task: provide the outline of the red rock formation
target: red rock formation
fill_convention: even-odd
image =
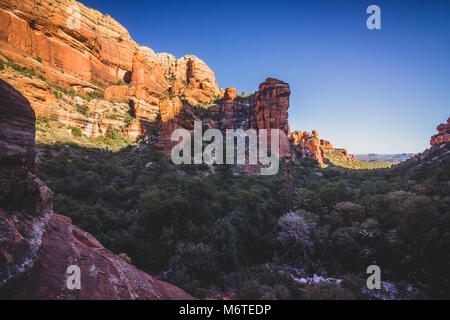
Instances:
[[[167,53],[154,53],[150,48],[145,48],[147,58],[151,61],[155,61],[160,64],[162,69],[169,84],[171,93],[175,95],[183,95],[189,104],[194,105],[211,102],[224,94],[223,90],[218,88],[214,73],[202,60],[192,55],[187,55],[178,59],[174,56]]]
[[[291,93],[289,84],[273,78],[269,78],[260,85],[255,97],[255,105],[256,127],[258,129],[280,129],[280,158],[289,157],[290,155],[290,148],[288,134],[289,130],[288,121],[288,113],[290,93]],[[268,147],[270,147],[270,139],[268,136]]]
[[[70,84],[74,82],[86,85],[89,81],[96,80],[104,83],[108,81],[115,82],[122,80],[126,72],[132,70],[132,63],[137,46],[128,34],[127,30],[108,15],[103,15],[96,10],[88,8],[80,3],[66,0],[57,2],[46,0],[40,1],[38,6],[34,1],[3,0],[1,4],[0,16],[1,26],[0,30],[1,48],[5,54],[14,54],[14,47],[22,54],[41,58],[45,67],[54,67],[48,69],[54,78]],[[81,16],[79,29],[70,29],[67,22],[70,15],[66,10],[73,5],[79,6]]]
[[[311,155],[312,157],[313,158],[317,160],[319,164],[323,164],[323,155],[322,151],[320,147],[320,143],[319,138],[318,140],[316,136],[314,136],[305,141],[305,146],[309,152],[307,155]]]
[[[225,91],[224,96],[224,100],[234,100],[237,96],[237,92],[235,88],[233,88],[229,87],[231,88],[226,88]]]
[[[180,289],[155,279],[127,263],[106,249],[91,235],[72,225],[70,219],[53,213],[52,206],[53,194],[37,177],[36,153],[34,140],[35,126],[35,115],[28,101],[10,85],[0,79],[0,269],[0,297],[12,299],[192,299]],[[69,275],[65,272],[70,265],[77,265],[81,271],[81,290],[69,290],[65,284]]]
[[[212,109],[213,113],[223,116],[216,126],[221,130],[241,128],[245,130],[250,129],[280,129],[280,152],[279,154],[280,158],[285,158],[290,156],[290,149],[289,140],[287,136],[289,131],[288,120],[288,114],[290,91],[289,84],[273,78],[269,78],[260,85],[259,89],[256,93],[245,98],[233,99],[235,90],[232,88],[227,89],[224,98],[218,107]],[[270,131],[268,131],[268,148],[270,148]]]
[[[301,145],[303,136],[303,132],[301,131],[294,131],[289,134],[289,138],[291,139],[293,144],[296,145]]]
[[[260,85],[255,97],[255,105],[256,123],[258,129],[269,129],[274,128],[281,129],[287,136],[288,132],[288,113],[290,92],[290,88],[288,84],[279,80],[271,78],[269,78]]]
[[[446,124],[440,124],[437,128],[438,134],[432,137],[430,143],[432,147],[435,147],[441,144],[448,143],[450,142],[450,119],[449,117]]]
[[[290,90],[289,85],[279,80],[269,78],[265,82],[260,85],[259,89],[255,94],[245,98],[236,99],[236,90],[232,88],[228,88],[225,93],[224,98],[215,105],[209,108],[209,111],[219,119],[216,121],[207,121],[210,127],[214,127],[223,130],[240,128],[246,130],[251,128],[256,129],[280,129],[280,157],[283,158],[290,156],[290,148],[288,136],[288,114]],[[169,141],[172,133],[176,128],[182,127],[189,129],[193,129],[193,122],[196,118],[188,106],[186,105],[181,108],[176,104],[171,103],[169,99],[161,104],[162,129],[160,139],[159,146],[166,154],[170,154],[171,148],[175,143]],[[270,149],[270,137],[268,137],[268,146]],[[182,117],[178,114],[183,111]]]
[[[138,53],[134,55],[133,61],[133,65],[131,75],[131,83],[136,86],[141,85],[147,86],[149,88],[156,91],[162,92],[168,89],[169,86],[165,79],[163,71],[161,67],[158,63],[151,62],[147,59],[145,55]]]
[[[145,133],[146,125],[134,125],[129,129],[124,121],[125,113],[119,120],[109,121],[111,115],[104,115],[103,111],[114,108],[98,108],[92,103],[89,117],[80,116],[72,106],[78,103],[54,98],[49,84],[72,89],[85,96],[90,91],[104,91],[104,86],[109,87],[114,83],[123,82],[133,85],[131,89],[125,86],[114,86],[106,89],[105,99],[116,101],[136,100],[139,107],[137,117],[142,123],[153,122],[156,118],[154,107],[159,109],[159,101],[165,98],[163,92],[185,97],[191,105],[209,102],[224,94],[223,90],[219,89],[213,72],[203,61],[191,55],[178,59],[166,53],[156,54],[151,48],[140,46],[134,42],[126,29],[111,17],[89,8],[76,1],[68,0],[57,1],[43,0],[37,3],[33,1],[3,0],[0,4],[0,60],[11,59],[20,65],[38,70],[41,77],[46,77],[44,82],[32,78],[27,86],[12,84],[29,99],[38,116],[51,117],[69,126],[79,128],[83,133],[95,137],[105,133],[108,126],[119,129],[132,140]],[[68,22],[70,15],[67,10],[74,5],[78,6],[80,13],[80,28],[70,28]],[[17,82],[28,82],[26,77]],[[0,75],[4,79],[9,78],[9,74],[4,76]],[[86,100],[79,103],[86,104]]]
[[[160,136],[158,142],[158,148],[162,150],[166,155],[170,155],[173,146],[175,146],[178,142],[171,141],[171,136],[174,130],[178,128],[183,127],[183,117],[186,113],[180,114],[181,110],[182,112],[183,105],[182,101],[178,98],[174,98],[172,99],[166,99],[162,101],[160,105],[161,115],[161,131]],[[189,110],[189,116],[188,118],[192,121],[187,121],[188,123],[191,122],[188,129],[193,128],[195,117]]]
[[[333,149],[333,145],[331,144],[332,143],[326,140],[320,139],[320,146],[323,148]]]
[[[357,161],[354,155],[349,156],[346,149],[335,149],[331,143],[327,140],[319,139],[319,135],[317,130],[313,130],[311,134],[307,132],[297,131],[292,132],[289,134],[289,138],[294,147],[301,151],[304,156],[317,160],[319,164],[322,164],[329,161],[327,158],[325,150],[329,149],[333,149],[341,153],[349,162],[353,162]]]

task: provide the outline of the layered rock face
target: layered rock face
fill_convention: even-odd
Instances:
[[[311,134],[307,132],[297,131],[291,132],[289,135],[290,140],[294,147],[301,152],[303,156],[314,159],[320,164],[328,163],[329,161],[326,156],[326,150],[331,149],[335,150],[341,153],[347,161],[352,162],[357,161],[354,155],[349,155],[346,149],[338,149],[334,148],[332,144],[328,140],[319,139],[319,135],[317,130],[313,130]]]
[[[438,134],[433,136],[431,139],[430,143],[432,147],[435,147],[442,144],[450,142],[450,118],[447,118],[447,123],[443,124],[443,123],[438,126],[437,128]]]
[[[91,104],[84,96],[95,91],[105,95],[105,99],[120,102],[132,100],[139,105],[139,112],[136,119],[140,122],[122,130],[132,141],[145,133],[147,123],[155,121],[161,100],[166,99],[167,94],[182,96],[192,105],[209,102],[224,94],[219,88],[213,72],[203,61],[190,54],[177,60],[174,56],[164,53],[154,53],[152,49],[141,46],[134,42],[126,29],[111,17],[86,7],[79,2],[66,0],[56,1],[47,0],[37,1],[2,0],[0,4],[0,61],[13,61],[21,66],[36,70],[41,80],[29,77],[18,79],[17,83],[7,80],[27,96],[38,117],[52,117],[70,126],[78,128],[84,133],[93,137],[104,134],[108,125],[118,129],[129,126],[129,122],[124,122],[127,110],[114,116],[118,121],[111,121],[112,115],[104,112],[116,106],[101,99],[95,99]],[[78,101],[73,101],[72,97],[53,98],[54,86],[63,87],[79,94]],[[79,115],[73,107],[77,105],[89,105],[89,116]],[[99,102],[107,107],[103,108],[96,107]],[[12,79],[9,74],[1,77]]]
[[[269,78],[259,86],[259,89],[255,96],[255,107],[256,129],[280,129],[280,158],[287,157],[290,155],[290,148],[288,135],[289,131],[288,120],[288,113],[290,93],[291,93],[289,85],[286,83],[276,79]],[[270,139],[268,136],[268,147],[270,147]]]
[[[190,299],[191,297],[181,290],[173,286],[155,279],[127,263],[106,249],[91,235],[72,225],[71,219],[52,213],[53,194],[37,176],[37,164],[34,138],[35,130],[35,114],[28,101],[10,85],[0,79],[0,297],[11,299]],[[66,284],[69,275],[66,269],[72,265],[79,266],[81,273],[81,289],[70,290]]]
[[[5,287],[9,283],[18,279],[33,267],[33,262],[42,242],[42,238],[52,214],[52,206],[53,194],[36,176],[37,169],[35,144],[34,140],[35,122],[35,115],[28,102],[23,96],[8,84],[0,80],[0,287]]]

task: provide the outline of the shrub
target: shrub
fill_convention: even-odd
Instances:
[[[86,117],[88,116],[88,112],[89,110],[88,106],[84,105],[82,105],[76,104],[75,107],[76,111],[80,113],[81,114],[85,115]]]
[[[105,89],[106,88],[104,84],[100,82],[93,80],[95,81],[91,81],[91,85],[92,84],[102,89]]]
[[[82,132],[79,128],[73,127],[69,128],[71,129],[71,132],[74,137],[80,137],[82,136]]]
[[[127,125],[133,121],[136,120],[135,118],[128,113],[126,113],[124,121],[125,124]]]
[[[88,100],[97,99],[102,99],[104,98],[104,94],[102,92],[98,91],[91,91],[87,93],[87,96]]]
[[[217,220],[213,228],[212,232],[211,243],[213,247],[218,253],[218,260],[222,268],[228,271],[233,269],[237,263],[237,233],[234,227],[231,222],[230,216]]]
[[[108,125],[106,133],[106,137],[114,140],[117,139],[121,138],[121,134],[120,133],[117,129],[115,129],[110,125]]]
[[[201,243],[193,244],[195,243],[180,243],[177,247],[176,253],[170,261],[171,267],[175,270],[185,270],[187,274],[191,275],[194,279],[198,279],[200,282],[205,283],[213,279],[217,270],[217,254],[209,245]]]

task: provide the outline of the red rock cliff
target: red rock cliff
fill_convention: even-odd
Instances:
[[[17,91],[4,81],[0,80],[0,267],[0,297],[11,299],[190,299],[191,297],[181,290],[171,285],[155,279],[121,259],[106,249],[91,235],[72,225],[70,219],[53,213],[52,205],[53,194],[37,176],[37,164],[34,138],[35,130],[35,115],[28,101]],[[70,265],[77,265],[81,271],[81,290],[69,290],[66,285],[68,275],[66,271]]]
[[[34,70],[36,76],[23,77],[8,69],[6,73],[0,73],[0,78],[13,80],[9,82],[27,97],[38,117],[54,118],[68,126],[79,128],[84,134],[94,137],[104,135],[108,126],[120,130],[132,140],[145,133],[147,123],[155,121],[159,112],[160,102],[169,94],[185,97],[192,105],[209,102],[222,95],[223,91],[219,89],[213,72],[203,61],[192,55],[188,55],[178,59],[166,53],[156,53],[150,48],[141,46],[134,42],[126,29],[111,17],[75,1],[63,0],[59,1],[4,0],[0,1],[0,61],[13,61],[19,65]],[[131,99],[137,107],[136,122],[132,123],[125,122],[127,108],[126,104],[115,105]],[[71,96],[54,97],[55,86],[73,90],[80,95],[75,99]],[[88,114],[81,114],[76,111],[75,105],[88,105]],[[75,12],[79,10],[79,25],[69,23]],[[83,98],[94,91],[98,93],[93,101]],[[120,110],[116,115],[107,112],[114,109]],[[106,100],[98,98],[99,94],[104,94]]]
[[[450,142],[450,118],[448,118],[447,123],[443,124],[440,124],[437,128],[438,134],[433,136],[431,139],[430,143],[432,147],[435,147],[441,144],[448,143]]]
[[[225,91],[224,98],[216,101],[214,105],[209,107],[208,110],[217,120],[201,119],[207,127],[213,128],[217,128],[223,131],[227,129],[280,129],[280,158],[288,157],[290,153],[288,134],[288,114],[290,91],[289,84],[276,79],[269,78],[259,86],[259,90],[253,94],[246,97],[238,97],[236,89],[228,87]],[[162,124],[162,129],[159,146],[166,154],[170,154],[172,143],[170,143],[170,136],[173,130],[179,127],[185,128],[189,130],[193,128],[193,122],[196,118],[189,105],[183,104],[180,109],[180,103],[174,104],[172,102],[167,105],[167,111],[160,115],[167,118]],[[270,148],[270,138],[268,138],[269,146]]]

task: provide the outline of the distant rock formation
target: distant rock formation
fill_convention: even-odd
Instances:
[[[286,157],[290,157],[290,148],[288,135],[289,131],[288,120],[288,115],[289,101],[291,92],[288,84],[282,81],[273,78],[269,78],[260,85],[255,97],[255,105],[256,127],[258,129],[280,129],[280,158]],[[270,141],[268,137],[268,148],[270,145]]]
[[[307,132],[297,131],[291,132],[289,135],[290,140],[294,147],[301,152],[303,156],[314,159],[320,164],[328,163],[329,161],[327,158],[325,151],[328,149],[337,151],[343,155],[344,159],[349,162],[353,162],[357,161],[354,155],[349,155],[346,149],[338,149],[334,148],[332,144],[328,140],[319,139],[319,135],[317,130],[313,130],[311,134]]]
[[[29,78],[7,80],[28,98],[37,116],[57,119],[64,124],[80,129],[85,135],[96,137],[105,134],[109,125],[116,129],[126,128],[122,131],[133,141],[146,132],[149,123],[154,122],[159,112],[160,102],[171,96],[182,96],[192,105],[210,102],[223,96],[223,90],[219,89],[213,71],[200,59],[190,54],[178,59],[168,53],[155,53],[152,49],[136,44],[126,29],[111,17],[75,1],[64,0],[55,2],[50,0],[35,1],[3,0],[0,4],[0,58],[3,62],[14,61],[19,65],[36,71],[41,79]],[[68,90],[84,95],[96,92],[104,95],[105,99],[117,102],[132,102],[136,107],[136,122],[124,122],[127,104],[117,108],[116,104],[104,101],[100,104],[81,99],[63,99],[54,97],[55,86],[62,87]],[[68,21],[71,16],[68,9],[78,5],[80,12],[79,28],[71,28]],[[89,113],[84,115],[76,111],[76,104],[88,105]],[[123,117],[112,115],[104,111],[118,108]]]
[[[192,129],[194,120],[201,120],[207,128],[230,129],[280,129],[280,157],[286,159],[291,156],[289,136],[288,115],[290,88],[287,83],[273,78],[267,78],[253,95],[239,96],[235,88],[219,89],[214,73],[202,60],[192,55],[179,58],[167,53],[155,53],[151,48],[135,43],[126,29],[111,17],[89,8],[76,1],[64,0],[59,1],[43,0],[38,2],[13,0],[3,0],[0,4],[0,62],[1,78],[5,79],[28,99],[37,116],[58,121],[70,129],[77,128],[85,135],[94,138],[107,135],[108,128],[112,128],[133,141],[145,135],[157,124],[158,148],[168,155],[175,143],[171,141],[171,134],[177,128]],[[326,161],[323,150],[334,148],[328,141],[318,139],[318,134],[315,130],[311,135],[304,133],[290,136],[295,145],[302,146],[303,152],[322,163]],[[80,28],[73,28],[68,25],[70,8],[76,5],[80,11]],[[197,105],[207,110],[212,117],[203,119],[195,111]],[[349,161],[355,160],[348,156]]]
[[[433,136],[432,137],[430,143],[432,147],[435,147],[441,144],[448,143],[450,142],[450,118],[447,118],[447,123],[443,124],[443,123],[438,126],[437,128],[438,134]]]
[[[279,152],[278,156],[283,160],[288,160],[291,155],[288,133],[288,114],[290,90],[289,84],[273,78],[268,78],[259,86],[259,90],[253,94],[243,97],[237,96],[235,88],[227,88],[223,98],[215,101],[215,103],[206,110],[210,117],[201,117],[194,112],[194,108],[184,101],[174,102],[174,99],[167,101],[167,105],[161,105],[163,121],[158,146],[166,155],[170,155],[173,146],[179,142],[171,142],[171,135],[173,131],[178,128],[182,128],[193,131],[193,121],[202,121],[204,128],[215,128],[220,130],[225,134],[227,129],[241,129],[245,130],[252,129],[258,130],[263,129],[268,129],[268,148],[271,148],[270,129],[280,129],[279,146]],[[251,174],[259,172],[259,166],[246,165],[241,168],[241,172],[245,174]]]
[[[28,101],[18,91],[0,79],[0,270],[0,297],[10,299],[192,299],[184,291],[167,283],[157,280],[131,265],[105,248],[91,235],[72,225],[70,219],[53,213],[53,193],[37,176],[38,161],[36,157],[35,141],[35,114]],[[77,265],[81,271],[81,290],[71,290],[67,288],[66,282],[69,275],[65,272],[70,265]]]
[[[224,100],[234,100],[237,96],[237,92],[235,88],[230,88],[232,87],[225,89],[224,98]]]

